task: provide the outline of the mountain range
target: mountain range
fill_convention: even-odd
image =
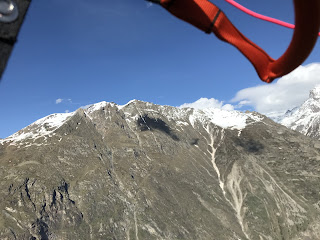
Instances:
[[[114,103],[101,102],[71,113],[54,114],[41,119],[5,139],[0,140],[0,239],[175,239],[260,240],[283,239],[287,240],[310,239],[320,239],[320,143],[317,139],[316,120],[302,120],[310,116],[310,107],[315,114],[318,109],[316,104],[319,94],[315,90],[308,101],[300,108],[282,118],[284,126],[256,112],[242,112],[213,109],[200,110],[157,105],[135,100],[121,106]]]

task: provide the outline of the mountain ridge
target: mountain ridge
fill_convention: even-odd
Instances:
[[[233,110],[234,111],[220,109],[216,108],[196,109],[191,108],[187,107],[183,108],[173,107],[168,105],[164,106],[142,101],[134,99],[130,101],[124,105],[119,105],[113,102],[109,102],[103,101],[90,105],[85,108],[80,108],[74,112],[68,113],[57,113],[51,114],[36,121],[8,137],[4,138],[2,142],[11,141],[19,141],[26,138],[35,138],[52,133],[68,120],[72,116],[81,109],[83,109],[85,113],[89,115],[93,112],[102,109],[108,105],[118,108],[120,110],[127,106],[131,104],[139,103],[144,103],[148,106],[152,105],[174,109],[176,110],[176,115],[184,111],[181,109],[189,109],[185,112],[191,112],[195,113],[190,117],[198,118],[202,118],[205,116],[211,117],[211,121],[215,124],[220,126],[223,128],[231,128],[240,129],[246,127],[246,120],[249,118],[257,121],[261,120],[262,115],[255,112],[248,112],[244,113],[239,111]],[[213,115],[219,115],[219,117],[213,117]],[[189,120],[193,123],[194,120]]]

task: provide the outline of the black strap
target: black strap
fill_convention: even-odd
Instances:
[[[219,16],[221,12],[221,9],[219,9],[212,22],[210,25],[209,29],[205,32],[208,34],[210,34],[212,30],[212,28],[213,28],[215,23]]]

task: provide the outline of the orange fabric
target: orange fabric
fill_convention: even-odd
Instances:
[[[235,46],[252,63],[258,74],[261,80],[270,83],[275,79],[289,73],[299,66],[308,57],[317,41],[320,24],[320,0],[294,0],[296,19],[296,28],[290,45],[286,52],[277,60],[270,57],[266,52],[243,35],[229,20],[223,12],[220,12],[219,8],[207,0],[161,0],[160,4],[175,16],[193,25],[203,31],[209,33],[213,32],[218,38]]]

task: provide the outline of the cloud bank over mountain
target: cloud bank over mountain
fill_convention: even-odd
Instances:
[[[319,84],[320,84],[320,63],[315,63],[305,66],[301,66],[291,73],[283,77],[273,84],[263,85],[244,89],[239,91],[231,101],[231,102],[239,104],[239,107],[252,106],[257,111],[264,114],[270,114],[274,112],[283,112],[298,106],[308,99],[309,91]]]
[[[179,107],[189,107],[197,109],[216,108],[227,110],[232,110],[236,109],[243,110],[253,110],[271,116],[284,113],[285,112],[299,106],[308,99],[310,90],[314,88],[318,85],[320,85],[320,63],[313,63],[306,66],[301,66],[291,73],[281,78],[276,82],[272,84],[265,84],[243,89],[237,92],[234,97],[229,103],[212,98],[202,98],[192,103],[184,103]]]
[[[200,98],[200,99],[192,103],[185,103],[178,107],[183,108],[188,108],[186,107],[197,109],[198,109],[217,108],[225,110],[234,110],[234,107],[230,104],[224,104],[224,102],[222,101],[217,100],[213,98],[207,99],[209,98]]]

